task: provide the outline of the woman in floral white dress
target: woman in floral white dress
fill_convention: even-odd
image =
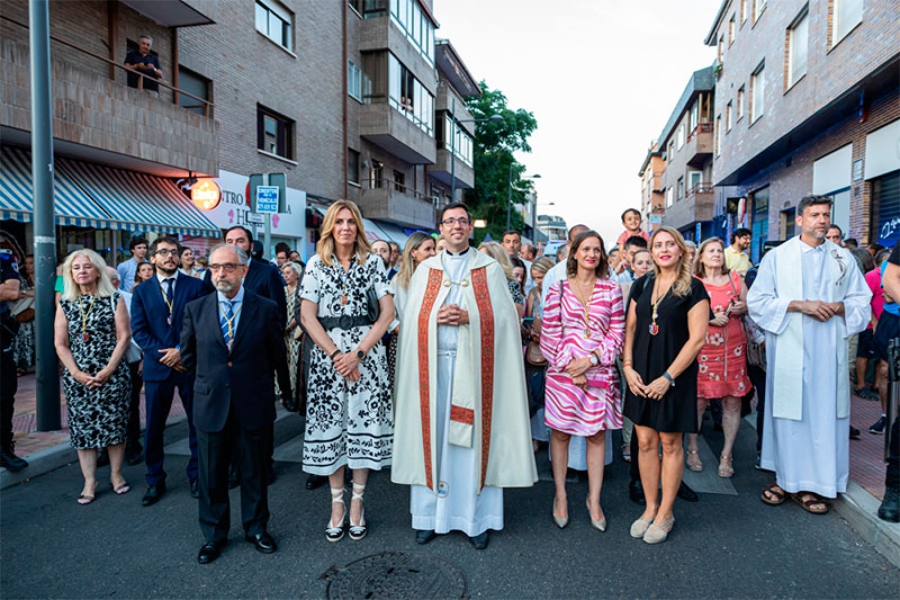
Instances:
[[[331,205],[324,218],[316,255],[309,261],[301,286],[301,322],[314,344],[311,352],[307,391],[306,425],[302,467],[307,473],[329,477],[332,499],[331,518],[326,529],[326,540],[335,542],[343,538],[346,509],[344,502],[344,468],[353,470],[353,490],[349,513],[349,536],[356,541],[367,533],[363,508],[363,495],[370,469],[378,470],[391,464],[393,429],[392,401],[385,347],[380,342],[394,316],[394,310],[390,287],[381,259],[370,251],[360,212],[355,204],[344,199]],[[380,314],[374,322],[368,317],[368,297],[372,290],[378,299]]]
[[[724,259],[724,242],[718,238],[710,238],[702,243],[698,251],[698,259],[695,266],[695,274],[703,283],[711,300],[711,310],[714,316],[709,323],[707,334],[707,342],[699,354],[698,393],[698,425],[710,400],[721,398],[723,409],[722,424],[725,438],[717,474],[726,478],[734,475],[732,449],[739,429],[741,418],[741,398],[751,391],[752,385],[749,379],[746,361],[746,339],[741,320],[747,312],[746,299],[747,289],[738,273],[727,268]],[[698,453],[698,434],[689,434],[686,464],[692,471],[701,471],[703,466]]]

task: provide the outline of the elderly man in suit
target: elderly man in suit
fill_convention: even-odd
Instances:
[[[275,416],[274,377],[276,373],[281,389],[291,389],[280,313],[275,303],[248,290],[242,284],[248,270],[246,253],[237,246],[221,244],[211,252],[209,269],[217,292],[190,304],[185,311],[182,340],[183,365],[196,372],[194,412],[199,452],[199,522],[206,541],[199,551],[198,562],[204,564],[214,561],[227,541],[230,524],[230,507],[228,493],[228,464],[235,446],[242,475],[241,492],[241,512],[245,538],[263,553],[276,552],[276,543],[267,530],[269,517],[265,471],[269,458],[268,441]]]
[[[158,502],[166,492],[166,473],[164,469],[164,431],[176,388],[188,418],[191,456],[187,467],[191,496],[198,497],[196,434],[192,417],[193,375],[183,366],[180,345],[181,329],[185,307],[188,303],[204,296],[201,281],[178,272],[180,243],[173,237],[159,237],[150,245],[149,253],[157,275],[136,286],[131,303],[131,313],[133,338],[144,353],[143,375],[146,403],[145,455],[147,491],[142,500],[143,506],[150,506]]]

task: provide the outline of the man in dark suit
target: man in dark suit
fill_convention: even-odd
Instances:
[[[133,338],[144,353],[143,379],[145,388],[146,410],[145,455],[147,491],[142,500],[143,506],[150,506],[158,502],[166,492],[166,473],[164,469],[164,432],[176,388],[188,417],[191,457],[186,468],[192,496],[198,496],[196,435],[192,417],[193,376],[182,364],[179,344],[185,306],[191,301],[203,297],[202,284],[197,279],[180,274],[178,270],[179,242],[173,237],[159,237],[150,245],[149,253],[156,270],[156,276],[138,285],[133,294],[131,309]]]
[[[274,301],[278,307],[279,323],[283,331],[288,323],[287,315],[286,298],[284,291],[284,282],[278,269],[269,262],[262,260],[254,260],[249,258],[254,244],[253,236],[250,230],[242,226],[234,226],[225,231],[224,242],[242,249],[248,256],[247,272],[242,285],[246,290]],[[270,434],[267,468],[265,476],[270,486],[275,480],[272,457],[274,449],[274,430]],[[230,488],[237,487],[240,483],[240,472],[233,464],[230,476]],[[207,270],[204,279],[204,286],[207,293],[211,293],[215,291],[211,276],[211,271]]]
[[[245,537],[261,553],[274,553],[278,547],[267,531],[269,517],[265,471],[269,458],[267,441],[275,418],[275,395],[273,375],[277,374],[281,390],[290,389],[286,350],[277,307],[274,303],[255,294],[241,285],[247,271],[247,255],[239,247],[221,244],[210,255],[210,271],[217,291],[188,305],[185,312],[182,336],[182,357],[185,367],[195,371],[194,420],[197,428],[200,490],[199,520],[206,542],[199,551],[198,562],[204,564],[214,561],[227,541],[230,524],[230,507],[228,493],[228,465],[235,445],[242,475],[241,492],[241,512]]]

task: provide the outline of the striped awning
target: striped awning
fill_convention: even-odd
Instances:
[[[174,183],[168,180],[136,172],[120,170],[89,163],[65,159],[61,159],[56,163],[99,205],[110,215],[113,228],[134,231],[145,231],[206,237],[221,237],[221,230],[202,211],[193,205]]]
[[[34,209],[33,200],[34,195],[31,166],[31,153],[22,149],[4,146],[0,151],[0,218],[28,222],[32,222]],[[69,225],[81,227],[102,227],[111,217],[106,213],[60,169],[56,169],[54,175],[54,204],[55,220],[58,225]]]
[[[390,242],[391,238],[386,235],[373,221],[363,218],[363,222],[366,235],[370,242],[382,240],[380,241]]]

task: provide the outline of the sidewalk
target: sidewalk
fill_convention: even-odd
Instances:
[[[872,435],[867,430],[881,415],[880,402],[866,400],[853,396],[851,404],[851,424],[861,430],[860,439],[850,441],[850,486],[835,504],[835,510],[870,544],[900,567],[900,525],[886,522],[877,518],[876,513],[884,494],[885,464],[883,458],[884,435]],[[35,375],[20,376],[13,425],[17,454],[29,461],[30,466],[22,471],[14,474],[0,468],[0,490],[78,460],[70,444],[64,397],[61,401],[62,431],[36,432],[36,402]],[[173,404],[168,423],[180,422],[186,417],[179,399]],[[145,404],[141,401],[141,424],[145,423]]]

